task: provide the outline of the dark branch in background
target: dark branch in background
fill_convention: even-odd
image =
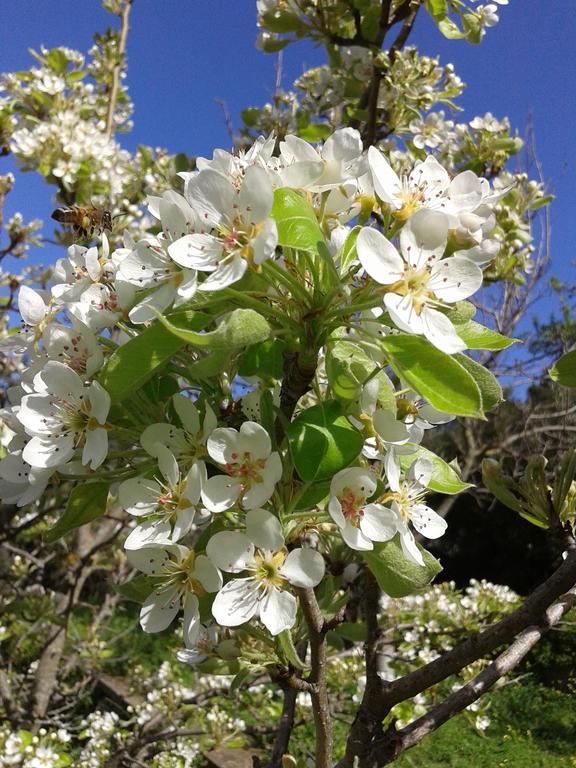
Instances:
[[[492,626],[471,636],[454,648],[428,664],[400,678],[384,684],[376,691],[367,688],[351,731],[344,758],[338,763],[338,768],[352,768],[356,755],[360,758],[360,768],[374,768],[385,763],[376,760],[375,753],[384,749],[382,723],[395,705],[411,698],[462,670],[471,663],[485,657],[504,644],[509,643],[520,633],[532,626],[546,626],[548,609],[563,595],[573,590],[576,583],[576,549],[572,548],[564,561],[554,573],[528,597],[520,607]],[[397,738],[388,731],[386,735],[389,740]]]
[[[128,21],[132,3],[132,0],[125,0],[125,2],[120,16],[121,22],[118,50],[117,54],[118,58],[112,74],[112,81],[109,94],[109,98],[105,132],[108,138],[112,136],[114,125],[114,116],[120,85],[120,80],[125,61],[126,46],[129,27]]]
[[[390,727],[384,736],[383,744],[374,744],[372,765],[380,767],[394,761],[400,754],[417,744],[424,738],[485,694],[504,676],[518,665],[549,630],[560,622],[562,618],[576,603],[576,586],[546,610],[540,622],[528,628],[519,634],[515,641],[475,678],[434,707],[427,713],[399,731],[394,731],[394,726]]]

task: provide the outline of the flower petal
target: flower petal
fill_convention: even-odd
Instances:
[[[258,508],[254,508],[247,512],[245,523],[247,535],[250,540],[260,549],[276,552],[284,546],[284,538],[280,521],[272,514],[266,510]]]
[[[241,533],[230,531],[220,531],[210,538],[206,547],[206,553],[214,565],[227,572],[236,573],[240,572],[254,564],[254,545],[247,536]]]
[[[218,592],[212,605],[212,614],[220,626],[238,626],[250,620],[257,612],[259,605],[259,584],[254,578],[249,577],[241,579],[234,579],[229,582]]]
[[[373,228],[365,228],[360,231],[356,243],[358,257],[365,270],[374,280],[383,285],[389,285],[400,279],[404,272],[404,261],[394,246],[380,232]]]
[[[325,572],[325,563],[321,554],[315,550],[310,548],[298,548],[291,551],[286,558],[280,569],[280,573],[294,586],[306,588],[314,587],[321,582]]]
[[[162,631],[170,625],[178,613],[180,606],[180,599],[177,586],[167,590],[159,590],[152,593],[146,600],[142,606],[140,614],[140,623],[143,630],[148,633],[153,633]]]
[[[274,636],[292,627],[295,623],[297,611],[297,602],[294,596],[287,592],[279,590],[271,585],[268,589],[263,599],[260,604],[260,609],[259,613],[260,619],[270,632]]]

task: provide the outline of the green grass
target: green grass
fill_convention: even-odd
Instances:
[[[464,714],[445,725],[399,759],[393,765],[402,768],[576,768],[576,695],[554,690],[528,681],[520,685],[511,686],[494,695],[489,713],[493,722],[488,730],[482,734],[477,733]]]

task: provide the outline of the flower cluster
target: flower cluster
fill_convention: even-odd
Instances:
[[[422,355],[442,355],[446,365],[458,367],[481,407],[481,395],[471,376],[451,356],[467,349],[466,322],[453,311],[481,287],[496,204],[510,189],[495,190],[470,170],[451,177],[433,156],[417,162],[408,174],[397,174],[379,149],[363,150],[359,132],[343,128],[318,147],[290,134],[282,142],[261,138],[243,154],[216,151],[212,159],[198,158],[196,172],[182,173],[183,193],[172,190],[148,199],[149,214],[157,220],[156,233],[135,239],[126,234],[123,247],[112,251],[104,234],[95,247],[73,245],[55,267],[50,291],[21,287],[18,301],[24,328],[3,342],[4,352],[21,355],[28,363],[2,417],[10,431],[7,456],[0,462],[1,498],[23,506],[40,497],[49,482],[71,482],[80,500],[105,485],[109,504],[122,509],[133,523],[124,545],[129,561],[148,587],[139,618],[145,632],[160,632],[182,614],[184,643],[193,652],[214,626],[235,627],[258,618],[273,636],[291,629],[298,620],[298,595],[321,584],[326,568],[324,555],[330,538],[354,550],[370,550],[395,538],[408,562],[426,568],[414,531],[430,539],[443,535],[447,524],[424,501],[430,488],[452,493],[464,488],[455,471],[419,444],[427,430],[451,420],[449,402],[424,386],[424,395],[406,367],[398,371],[389,343],[419,342]],[[341,413],[340,422],[358,448],[348,455],[344,440],[328,429],[336,457],[327,451],[323,492],[303,502],[310,466],[319,459],[309,432],[294,433],[300,421],[328,402]],[[313,337],[310,379],[289,411],[285,394],[290,387],[290,348]],[[250,383],[253,418],[246,418],[235,402],[243,375]],[[274,365],[272,349],[277,348],[285,365]],[[310,520],[300,525],[302,510]]]

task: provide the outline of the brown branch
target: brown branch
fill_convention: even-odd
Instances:
[[[379,767],[394,761],[399,755],[415,745],[450,719],[461,712],[491,689],[496,682],[517,666],[548,631],[560,622],[562,618],[576,603],[576,587],[565,594],[561,599],[546,610],[540,623],[526,628],[507,649],[502,653],[487,667],[471,681],[449,696],[427,713],[399,731],[395,731],[393,724],[384,735],[382,744],[375,744],[373,749],[374,757],[372,764]]]
[[[572,589],[576,582],[576,549],[571,549],[566,558],[556,571],[528,597],[520,607],[490,627],[471,636],[454,648],[428,664],[400,678],[384,684],[377,690],[366,690],[348,740],[345,757],[338,763],[338,768],[351,768],[357,755],[360,759],[360,767],[364,768],[371,763],[366,763],[376,740],[381,739],[381,723],[394,706],[420,693],[455,674],[473,662],[484,657],[512,640],[529,626],[542,622],[549,607],[565,593]]]
[[[316,747],[315,768],[332,768],[332,725],[327,687],[326,672],[327,657],[326,652],[326,637],[324,629],[324,619],[317,602],[313,589],[309,588],[302,588],[298,590],[300,598],[300,603],[308,628],[311,656],[311,672],[308,680],[316,687],[311,695],[316,734]]]
[[[112,84],[110,89],[105,132],[108,138],[112,136],[114,124],[114,114],[119,91],[121,74],[125,61],[127,38],[129,27],[128,19],[132,3],[132,0],[126,0],[121,13],[121,26],[119,38],[118,54],[118,59],[114,67],[112,78]]]
[[[283,692],[284,697],[282,710],[277,729],[270,764],[270,768],[282,768],[282,759],[288,750],[291,735],[295,722],[295,715],[297,692],[294,688],[286,688]]]

